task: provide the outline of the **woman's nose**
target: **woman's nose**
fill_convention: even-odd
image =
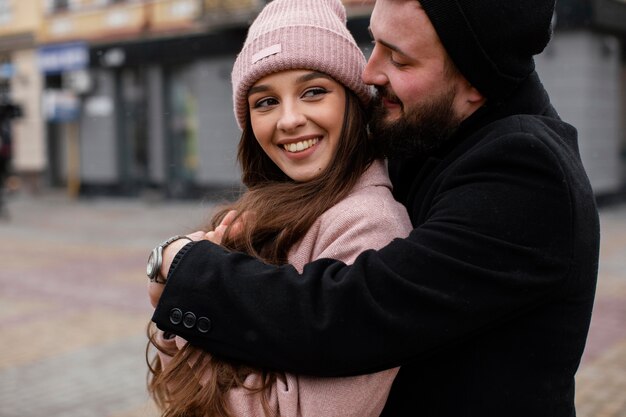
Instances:
[[[277,124],[277,128],[284,131],[290,131],[305,124],[307,119],[304,113],[300,110],[298,106],[293,104],[287,104],[283,106],[283,110]]]

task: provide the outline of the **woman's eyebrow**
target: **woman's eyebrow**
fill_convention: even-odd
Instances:
[[[306,82],[314,79],[321,78],[332,79],[333,78],[324,73],[315,71],[303,75],[297,78],[296,82],[301,83]]]
[[[303,83],[315,79],[319,78],[323,78],[332,80],[332,78],[325,73],[314,71],[308,73],[304,74],[296,79],[296,83]],[[251,87],[248,93],[248,96],[260,92],[264,92],[270,90],[270,86],[261,84]]]
[[[265,85],[258,85],[250,88],[248,95],[249,96],[255,93],[260,92],[268,91],[270,88],[269,86]]]

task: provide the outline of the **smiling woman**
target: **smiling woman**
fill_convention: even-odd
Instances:
[[[343,123],[346,96],[343,86],[325,74],[301,70],[289,70],[263,77],[252,87],[248,96],[250,111],[251,126],[262,149],[277,166],[288,176],[295,181],[310,181],[327,168],[336,151]]]
[[[412,227],[405,209],[393,199],[385,166],[367,130],[366,109],[370,101],[370,92],[360,77],[366,59],[345,27],[345,10],[339,0],[275,0],[268,4],[251,27],[242,51],[235,63],[232,74],[235,114],[243,132],[237,149],[243,182],[248,188],[241,198],[215,215],[209,229],[214,230],[228,213],[237,212],[232,224],[239,228],[236,233],[227,228],[221,243],[228,249],[248,253],[274,265],[290,264],[300,271],[306,263],[318,258],[334,258],[350,264],[362,250],[380,248],[394,238],[406,236]],[[174,334],[155,331],[150,338],[160,351],[153,362],[150,389],[167,416],[190,415],[272,415],[291,416],[310,415],[379,416],[398,368],[358,377],[335,379],[314,378],[253,368],[212,356],[186,342],[190,329],[197,327],[195,323],[179,319],[183,326]]]

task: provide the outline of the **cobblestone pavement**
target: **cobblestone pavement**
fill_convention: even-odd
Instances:
[[[142,200],[100,199],[71,201],[59,194],[34,196],[15,195],[9,205],[10,221],[0,220],[0,330],[4,337],[0,349],[0,417],[153,417],[157,414],[146,393],[145,329],[151,310],[145,292],[146,279],[144,273],[147,250],[167,236],[193,230],[205,221],[211,204],[199,202],[151,202]],[[626,205],[602,208],[601,213],[603,235],[599,284],[589,341],[577,379],[577,404],[579,417],[626,417],[626,278]]]

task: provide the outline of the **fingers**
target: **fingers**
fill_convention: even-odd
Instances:
[[[204,234],[203,238],[212,242],[216,244],[221,244],[226,231],[230,225],[231,227],[231,233],[238,233],[236,232],[242,228],[240,227],[235,228],[240,222],[238,221],[234,224],[232,224],[235,220],[237,216],[237,211],[231,209],[224,217],[219,225],[215,229]]]
[[[231,232],[232,236],[237,236],[241,234],[243,230],[243,225],[246,219],[247,215],[247,213],[245,213],[233,223],[231,225],[230,234]]]
[[[226,226],[230,225],[235,219],[237,215],[237,211],[233,210],[230,210],[225,216],[221,222],[220,225],[221,227],[222,225]]]
[[[205,232],[203,231],[198,231],[191,233],[186,235],[186,236],[194,241],[196,241],[204,239]]]
[[[245,219],[245,214],[238,218],[238,213],[234,210],[230,210],[224,217],[219,225],[215,229],[204,234],[203,238],[217,244],[221,244],[222,241],[227,230],[229,230],[229,236],[234,237],[242,233]]]
[[[209,231],[204,235],[204,239],[211,241],[211,242],[220,245],[223,238],[225,230],[228,227],[221,224],[213,231]]]

